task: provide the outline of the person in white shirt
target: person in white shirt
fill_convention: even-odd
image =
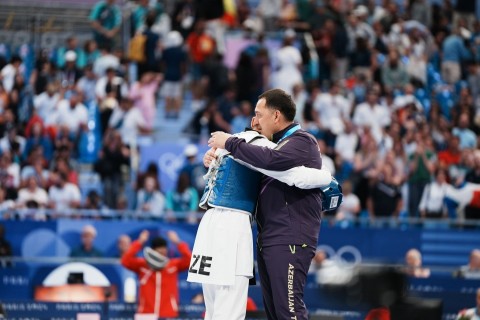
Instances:
[[[81,129],[85,128],[87,124],[88,118],[88,112],[86,107],[81,101],[81,94],[77,91],[73,91],[69,100],[65,99],[59,102],[57,112],[57,123],[59,126],[66,127],[69,129],[70,134],[77,135]]]
[[[341,134],[344,130],[344,121],[350,119],[351,102],[346,98],[340,94],[340,88],[338,83],[333,83],[328,93],[324,93],[317,96],[313,103],[313,106],[318,115],[321,122],[321,126],[336,135]]]
[[[116,75],[116,69],[112,68],[107,68],[105,76],[100,77],[97,82],[95,88],[95,93],[97,98],[100,102],[108,96],[112,96],[115,98],[119,99],[128,95],[128,88],[123,78]]]
[[[279,70],[272,74],[272,88],[279,88],[291,95],[293,92],[293,87],[298,84],[303,84],[303,79],[300,70],[302,63],[302,59],[300,51],[292,45],[295,39],[295,32],[290,29],[285,32],[283,47],[278,50],[277,55],[277,59]]]
[[[383,106],[378,103],[378,94],[376,90],[370,90],[367,95],[367,101],[356,106],[353,117],[353,123],[359,128],[370,127],[373,135],[378,144],[382,137],[382,128],[390,125],[391,121],[391,117],[390,112],[387,108]]]
[[[145,179],[143,188],[138,191],[137,196],[137,210],[141,210],[150,214],[154,217],[160,217],[164,214],[165,204],[165,197],[160,191],[155,188],[156,183],[154,177],[146,177]]]
[[[354,194],[352,192],[353,187],[351,181],[348,180],[342,183],[343,200],[336,214],[335,219],[337,222],[344,221],[352,222],[357,216],[361,209],[360,201],[358,197]]]
[[[133,101],[128,98],[122,98],[119,108],[115,108],[109,121],[109,127],[119,131],[122,139],[122,143],[129,145],[136,143],[139,133],[150,133],[151,131],[147,126],[145,120],[140,112],[137,108],[133,107]]]
[[[65,213],[62,210],[77,208],[79,208],[81,203],[81,194],[79,188],[75,185],[71,183],[67,182],[67,177],[65,173],[52,172],[50,175],[51,179],[55,183],[50,188],[48,193],[49,197],[49,207],[56,210],[60,214]]]
[[[359,140],[358,136],[355,131],[353,125],[349,120],[344,123],[345,128],[344,132],[340,133],[335,140],[335,144],[334,149],[335,149],[335,153],[341,157],[342,161],[345,161],[353,165],[355,154],[355,150],[358,144]]]
[[[36,114],[41,117],[44,122],[46,122],[49,114],[56,112],[56,107],[60,99],[60,95],[58,92],[57,87],[54,83],[50,83],[46,85],[46,90],[40,94],[35,96],[33,102]]]
[[[119,58],[108,51],[107,49],[103,48],[101,52],[101,56],[97,59],[95,61],[93,66],[93,70],[97,77],[101,77],[105,75],[105,73],[108,68],[112,68],[116,70],[120,66],[120,62]]]
[[[24,68],[22,64],[22,59],[18,56],[13,56],[11,59],[10,63],[3,67],[0,72],[0,81],[4,82],[3,83],[3,86],[6,92],[10,93],[12,90],[14,85],[15,77],[18,74],[23,74]]]
[[[25,150],[26,140],[24,137],[17,135],[17,128],[15,127],[10,127],[4,137],[0,139],[0,152],[13,152],[13,146],[16,142],[18,145],[20,154],[23,154],[24,150]]]
[[[446,170],[442,169],[437,169],[435,172],[435,180],[430,183],[424,188],[420,202],[419,207],[420,214],[422,218],[447,218],[447,209],[444,203],[444,198],[446,194],[448,187],[447,179],[448,175]]]
[[[26,187],[19,190],[17,201],[17,207],[22,208],[26,207],[30,207],[43,208],[47,206],[48,202],[48,195],[46,191],[38,186],[35,176],[31,175],[27,179]]]

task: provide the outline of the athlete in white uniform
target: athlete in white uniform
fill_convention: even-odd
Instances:
[[[311,168],[301,167],[294,168],[284,172],[277,172],[254,168],[248,169],[232,160],[225,149],[219,149],[215,151],[216,159],[210,163],[209,170],[206,176],[208,181],[200,206],[208,209],[200,222],[192,252],[192,256],[187,281],[192,282],[202,283],[204,298],[206,309],[205,320],[241,320],[245,319],[249,280],[253,275],[253,243],[251,227],[252,212],[254,212],[259,189],[261,175],[251,169],[272,177],[291,186],[294,185],[303,189],[318,188],[329,184],[332,180],[330,172],[325,169],[320,170]],[[277,145],[255,131],[247,131],[235,135],[253,144],[273,148]],[[251,125],[254,127],[254,118]]]

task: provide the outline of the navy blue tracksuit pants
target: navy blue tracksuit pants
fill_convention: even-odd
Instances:
[[[303,247],[299,245],[275,245],[257,249],[257,259],[264,304],[268,320],[308,320],[308,313],[303,298],[308,270],[315,253],[315,248],[309,247]]]

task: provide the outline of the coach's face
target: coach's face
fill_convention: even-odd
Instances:
[[[266,107],[266,100],[262,97],[257,103],[255,110],[255,116],[257,124],[256,127],[259,132],[271,140],[273,134],[280,130],[277,129],[279,115],[279,111]]]

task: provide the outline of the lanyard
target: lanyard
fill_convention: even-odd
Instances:
[[[301,129],[301,126],[297,124],[297,125],[291,128],[282,136],[277,143],[278,144],[283,140],[285,139],[292,134],[298,130]]]

